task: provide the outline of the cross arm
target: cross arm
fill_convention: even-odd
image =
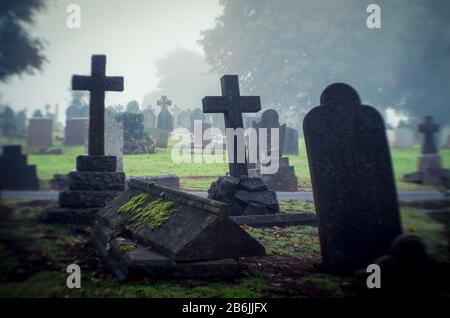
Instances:
[[[105,90],[108,91],[123,91],[124,89],[124,78],[120,76],[111,76],[105,78]]]
[[[72,89],[75,90],[90,90],[92,87],[91,81],[91,77],[89,76],[74,75],[72,78]]]
[[[261,110],[261,106],[260,97],[258,96],[240,96],[239,99],[239,108],[240,108],[242,112],[257,112]]]
[[[203,113],[225,113],[229,108],[229,101],[227,97],[219,96],[207,96],[202,99]]]

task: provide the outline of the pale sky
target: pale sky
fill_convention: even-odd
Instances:
[[[125,92],[111,92],[107,94],[106,104],[125,104],[132,99],[141,102],[145,94],[150,92],[157,87],[158,80],[154,62],[178,46],[203,54],[203,50],[196,42],[200,37],[200,31],[211,28],[215,25],[215,17],[221,14],[223,8],[219,5],[218,0],[56,0],[50,0],[47,10],[36,16],[36,23],[31,32],[46,39],[48,43],[44,51],[48,60],[41,74],[16,76],[5,83],[0,83],[1,102],[9,105],[16,110],[27,108],[29,117],[35,109],[43,109],[46,103],[53,105],[58,102],[60,106],[59,120],[62,120],[69,98],[70,79],[73,74],[90,75],[90,59],[92,54],[107,54],[106,75],[111,76],[125,76]],[[68,4],[78,4],[81,8],[81,29],[70,29],[65,25],[68,15],[66,11]]]

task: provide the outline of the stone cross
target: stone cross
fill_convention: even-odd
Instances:
[[[161,98],[158,102],[157,100],[157,105],[161,107],[161,109],[166,109],[169,105],[170,107],[172,103],[173,102],[166,97],[168,96],[161,96]]]
[[[242,114],[245,112],[257,112],[261,109],[260,96],[240,96],[239,84],[237,75],[224,75],[221,79],[221,84],[222,96],[208,96],[203,98],[202,103],[204,113],[223,113],[225,120],[225,128],[239,129],[238,128],[243,129],[243,118]],[[233,161],[229,163],[230,175],[238,178],[245,175],[248,175],[247,162],[242,163],[238,163],[238,157],[237,136],[234,134],[234,156]],[[227,145],[231,144],[230,140],[227,140]]]
[[[91,76],[86,76],[74,75],[72,78],[72,90],[86,90],[90,91],[89,113],[89,139],[88,154],[91,156],[104,156],[104,129],[105,125],[104,122],[105,104],[104,106],[105,91],[123,91],[124,87],[123,81],[123,77],[116,76],[112,77],[105,76],[106,62],[106,55],[93,55],[91,61]]]
[[[433,124],[433,119],[431,115],[426,115],[423,120],[423,123],[419,125],[419,131],[424,134],[424,139],[422,149],[422,154],[435,154],[438,152],[434,138],[434,133],[437,133],[439,130],[439,125],[434,123]]]

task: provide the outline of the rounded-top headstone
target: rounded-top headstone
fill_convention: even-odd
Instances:
[[[343,83],[335,83],[328,86],[322,93],[320,99],[320,104],[324,106],[329,106],[338,107],[336,106],[345,107],[359,105],[361,104],[361,100],[356,90],[351,86],[347,84]]]
[[[396,237],[392,243],[390,250],[390,253],[395,259],[404,263],[421,261],[425,259],[426,255],[426,247],[424,242],[419,236],[411,234],[403,234]]]

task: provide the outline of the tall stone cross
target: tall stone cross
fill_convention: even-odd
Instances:
[[[431,115],[426,115],[423,120],[423,123],[419,125],[419,131],[424,134],[424,139],[422,149],[422,154],[435,154],[438,152],[434,138],[434,133],[437,133],[439,130],[439,125],[435,123],[433,123],[433,119]]]
[[[88,155],[93,156],[104,156],[104,122],[105,106],[104,101],[105,95],[105,91],[124,91],[124,78],[116,76],[112,77],[105,76],[106,62],[106,55],[93,55],[91,61],[91,76],[86,76],[74,75],[72,78],[72,90],[85,90],[90,91],[89,114],[89,136]]]
[[[243,129],[243,118],[242,114],[246,112],[257,112],[261,109],[260,96],[240,96],[239,84],[237,75],[224,75],[221,79],[221,84],[222,96],[208,96],[203,98],[202,103],[204,113],[223,113],[225,118],[225,128],[239,129],[239,128]],[[234,148],[232,162],[229,163],[230,176],[239,177],[246,175],[248,175],[247,162],[239,163],[238,160],[238,152],[237,137],[235,133],[233,136],[234,140],[227,140],[227,145],[233,144]],[[228,133],[226,138],[230,137]]]
[[[162,110],[168,108],[166,107],[171,106],[172,102],[172,101],[167,98],[167,96],[161,96],[161,98],[158,102],[157,100],[157,106],[160,106]]]

